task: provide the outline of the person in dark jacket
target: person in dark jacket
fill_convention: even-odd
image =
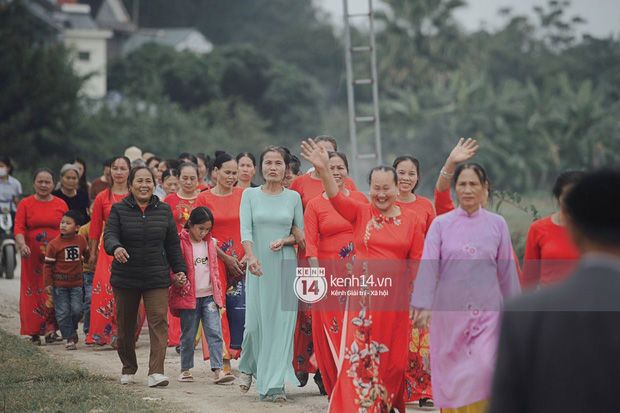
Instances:
[[[620,223],[618,216],[618,191],[620,184],[620,169],[589,173],[567,194],[563,207],[567,220],[567,228],[582,257],[577,270],[562,283],[522,298],[506,306],[502,321],[497,362],[491,401],[490,413],[545,412],[579,413],[584,412],[620,412],[620,399],[617,394],[620,358]]]
[[[112,206],[104,233],[104,247],[106,252],[114,257],[111,268],[110,284],[113,288],[116,305],[118,354],[123,366],[121,384],[128,384],[134,381],[134,376],[138,368],[135,350],[134,333],[139,305],[142,297],[149,324],[150,352],[148,383],[150,387],[166,386],[170,380],[163,374],[168,335],[167,312],[169,288],[171,284],[170,269],[174,272],[173,281],[180,286],[185,283],[187,270],[180,246],[180,241],[170,207],[153,195],[155,180],[153,173],[146,166],[133,169],[129,177],[130,194],[121,201]]]

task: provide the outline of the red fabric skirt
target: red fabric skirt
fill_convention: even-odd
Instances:
[[[88,343],[95,343],[100,345],[109,344],[116,346],[117,336],[116,307],[112,287],[110,284],[110,270],[113,259],[113,257],[106,254],[104,250],[100,249],[97,260],[97,264],[93,281],[93,286],[91,302],[91,315],[89,331],[86,341]],[[145,319],[145,311],[143,303],[141,301],[138,313],[138,318],[136,326],[136,342],[138,338]]]
[[[387,412],[394,408],[401,412],[405,412],[405,376],[409,330],[409,312],[399,311],[368,311],[363,303],[360,309],[352,310],[348,309],[345,313],[343,329],[344,345],[342,363],[330,401],[329,412],[347,413],[372,412]]]
[[[19,306],[21,327],[20,335],[45,335],[58,330],[52,299],[45,293],[44,286],[43,265],[47,244],[60,233],[58,228],[39,228],[25,233],[26,245],[31,249],[31,256],[27,259],[22,258],[21,265],[20,288],[20,299]]]
[[[406,392],[405,397],[405,402],[413,402],[423,398],[433,399],[431,385],[430,349],[429,344],[430,335],[429,331],[420,329],[413,327],[413,321],[410,320],[410,337],[408,349],[408,356],[405,379]]]
[[[317,369],[317,361],[314,353],[313,332],[313,314],[309,306],[304,303],[300,303],[297,314],[297,321],[294,339],[294,350],[293,365],[295,372],[316,373]]]
[[[314,350],[318,367],[321,372],[323,382],[328,398],[331,397],[332,392],[337,379],[340,364],[341,354],[340,354],[342,334],[344,311],[336,311],[324,310],[312,311],[312,320],[313,322],[312,335],[314,343]]]
[[[180,318],[173,316],[170,312],[170,308],[168,308],[168,332],[169,336],[168,339],[168,346],[175,346],[180,345],[180,339],[181,331],[180,322]]]
[[[295,373],[302,372],[315,374],[317,370],[317,364],[314,352],[314,348],[312,328],[312,314],[310,306],[300,302],[297,314],[297,319],[294,336],[293,365]],[[297,258],[300,263],[305,262],[306,257],[306,253],[305,249],[297,248]]]

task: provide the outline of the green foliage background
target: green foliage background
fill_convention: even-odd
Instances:
[[[184,151],[200,152],[258,150],[270,143],[285,144],[295,151],[301,138],[324,133],[335,135],[347,150],[346,89],[344,83],[344,55],[340,28],[333,27],[311,1],[263,0],[244,1],[152,0],[140,2],[140,27],[197,27],[215,44],[215,51],[203,57],[151,44],[108,64],[108,89],[120,92],[122,99],[90,101],[77,95],[82,80],[72,73],[63,46],[44,40],[47,33],[30,18],[18,1],[0,7],[0,153],[13,157],[22,175],[39,166],[58,168],[69,155],[80,154],[89,161],[91,180],[103,159],[131,145],[165,156],[175,156]],[[466,4],[465,0],[384,0],[385,7],[376,17],[384,161],[389,164],[395,156],[408,153],[422,160],[421,194],[430,194],[437,173],[451,147],[460,135],[477,138],[482,146],[475,160],[487,167],[495,187],[508,191],[528,192],[548,189],[557,173],[566,169],[587,169],[620,161],[620,45],[617,38],[576,37],[575,32],[584,19],[566,14],[567,2],[551,0],[535,9],[534,18],[514,14],[508,9],[498,11],[498,20],[505,23],[496,31],[463,32],[453,12]],[[369,91],[358,86],[358,113],[369,112]],[[367,43],[367,34],[361,26],[353,32],[355,46]],[[358,58],[354,71],[368,77],[368,62]],[[372,140],[372,131],[360,129],[360,144],[365,146]],[[102,0],[86,0],[96,10]],[[124,0],[128,11],[133,11],[133,0]]]

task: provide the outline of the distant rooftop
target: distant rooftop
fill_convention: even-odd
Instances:
[[[90,6],[85,4],[78,4],[66,3],[62,5],[62,10],[67,17],[64,23],[65,27],[69,29],[98,30],[99,28],[93,20],[90,14]]]
[[[95,19],[100,27],[120,32],[131,33],[134,31],[134,27],[132,23],[129,15],[121,0],[104,0],[97,11]]]
[[[155,43],[173,47],[177,50],[189,50],[199,54],[204,54],[208,53],[213,49],[213,45],[195,28],[141,28],[126,44],[123,53],[126,54],[148,43]]]

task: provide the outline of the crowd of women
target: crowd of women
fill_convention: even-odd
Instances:
[[[168,385],[163,366],[167,346],[176,346],[181,356],[180,382],[193,381],[194,348],[201,339],[204,360],[209,359],[216,384],[234,380],[229,361],[238,358],[240,391],[248,392],[254,380],[260,398],[286,402],[285,382],[305,386],[310,373],[333,412],[404,412],[406,402],[440,406],[444,412],[483,412],[488,403],[502,302],[521,294],[521,288],[543,288],[561,280],[567,269],[547,264],[548,260],[575,260],[578,256],[564,228],[565,218],[561,211],[533,224],[528,235],[523,272],[513,251],[508,226],[502,217],[487,210],[491,182],[482,165],[468,163],[478,148],[475,140],[460,140],[449,155],[436,181],[434,203],[416,193],[421,177],[421,162],[410,154],[397,157],[391,166],[373,167],[368,176],[369,194],[359,193],[349,174],[349,161],[331,136],[321,136],[301,143],[301,155],[313,168],[302,175],[299,159],[286,148],[269,145],[257,159],[250,153],[230,154],[218,151],[213,159],[201,154],[182,153],[177,159],[163,159],[133,147],[103,163],[103,174],[89,184],[86,164],[77,156],[61,168],[58,180],[49,168],[38,169],[33,176],[34,195],[21,199],[7,158],[0,160],[0,195],[16,205],[15,236],[22,257],[20,307],[21,333],[35,343],[58,341],[53,303],[43,289],[42,266],[47,244],[58,235],[60,218],[69,209],[79,210],[87,218],[80,232],[88,236],[91,254],[84,266],[85,344],[116,346],[122,363],[122,383],[131,383],[138,368],[134,346],[146,317],[150,335],[149,386]],[[283,311],[290,302],[297,308],[297,298],[283,293],[284,262],[298,259],[342,273],[386,262],[415,262],[400,273],[411,294],[411,307],[382,311],[366,298],[346,299],[327,309],[299,304],[298,311]],[[582,173],[570,171],[560,175],[552,192],[560,204]],[[452,184],[459,205],[455,207],[449,190]]]

